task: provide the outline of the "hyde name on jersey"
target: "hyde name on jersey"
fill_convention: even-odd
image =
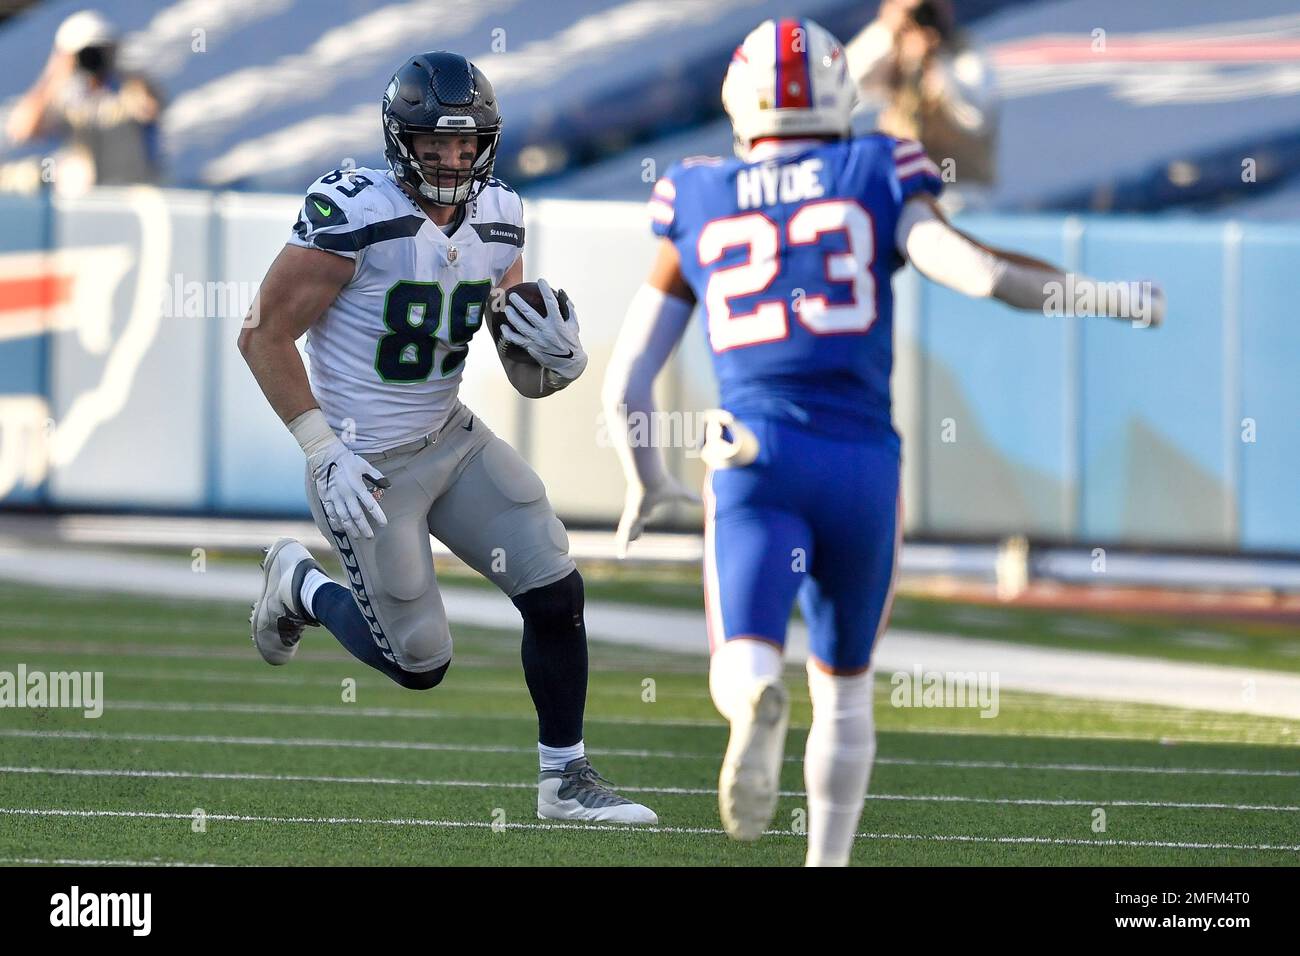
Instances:
[[[682,273],[705,306],[707,328],[724,407],[738,415],[773,415],[837,434],[884,434],[892,438],[889,385],[892,362],[892,274],[904,261],[894,250],[893,235],[903,203],[919,193],[940,194],[942,179],[918,143],[878,135],[809,145],[805,150],[749,161],[696,157],[673,166],[655,187],[650,204],[653,231],[679,247]]]

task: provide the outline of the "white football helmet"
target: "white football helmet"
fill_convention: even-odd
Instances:
[[[850,128],[850,116],[857,101],[857,86],[849,74],[842,44],[828,31],[808,18],[768,19],[755,28],[735,51],[722,87],[723,104],[732,121],[737,155],[744,160],[754,139],[771,136],[793,137],[815,135],[848,136]]]

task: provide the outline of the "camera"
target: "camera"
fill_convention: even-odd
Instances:
[[[106,74],[111,70],[113,58],[113,47],[109,45],[91,45],[78,50],[76,54],[76,59],[79,69],[96,76]]]

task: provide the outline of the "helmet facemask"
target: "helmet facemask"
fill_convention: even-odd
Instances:
[[[496,158],[502,125],[492,86],[482,72],[463,56],[445,51],[435,51],[410,58],[393,76],[383,97],[382,110],[386,157],[395,177],[426,200],[439,205],[456,206],[473,199],[488,185]],[[471,165],[463,169],[418,159],[414,146],[415,136],[420,135],[476,137],[477,149]]]
[[[419,127],[401,124],[391,117],[385,129],[390,164],[396,176],[413,188],[424,198],[437,205],[460,205],[476,197],[486,186],[491,177],[500,135],[500,126],[476,130],[477,150],[470,167],[457,167],[423,161],[418,158],[414,145],[415,136],[421,134],[448,136],[463,136],[468,130],[451,127]]]

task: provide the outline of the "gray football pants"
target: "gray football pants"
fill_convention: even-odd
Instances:
[[[565,530],[549,503],[542,480],[508,443],[501,439],[459,402],[436,437],[378,454],[362,454],[392,482],[380,501],[389,524],[379,528],[372,519],[373,539],[354,538],[328,524],[311,475],[307,475],[307,497],[316,523],[342,564],[355,599],[382,653],[404,669],[416,673],[439,668],[452,658],[452,645],[446,613],[436,581],[429,535],[433,535],[465,563],[493,582],[510,598],[560,580],[574,571]]]

